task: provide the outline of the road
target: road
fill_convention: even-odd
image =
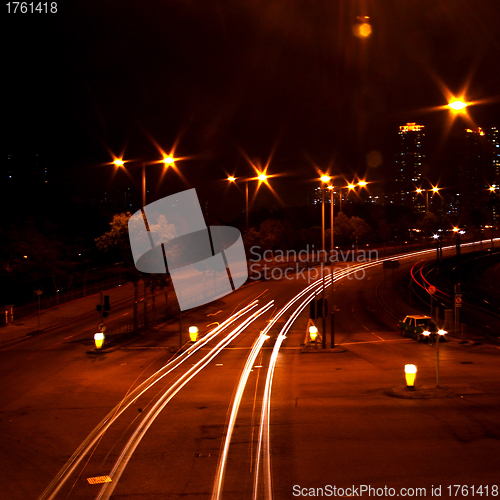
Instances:
[[[275,323],[270,322],[288,302],[309,285],[307,277],[255,282],[216,302],[185,315],[184,324],[198,324],[203,337],[219,323],[258,300],[204,345],[198,343],[177,358],[171,359],[172,325],[166,325],[121,349],[101,356],[88,355],[90,325],[81,324],[1,350],[0,379],[4,388],[0,417],[4,430],[0,443],[4,498],[124,498],[213,498],[294,498],[294,488],[361,485],[428,488],[447,484],[492,485],[497,481],[500,428],[500,371],[497,346],[447,343],[440,348],[441,377],[439,390],[435,388],[435,348],[399,336],[393,312],[404,304],[394,292],[379,263],[356,275],[360,279],[338,276],[330,302],[335,305],[337,350],[303,349],[308,310],[293,318],[293,312],[305,306],[312,293],[308,292],[291,305]],[[403,366],[409,362],[417,364],[417,391],[410,396],[404,388]],[[405,259],[395,275],[397,283],[423,255]],[[88,478],[111,476],[110,483],[90,484]]]

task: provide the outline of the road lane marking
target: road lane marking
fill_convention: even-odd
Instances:
[[[383,341],[384,341],[386,340],[377,335],[373,332],[369,332],[378,338]]]
[[[362,341],[356,342],[342,343],[336,344],[339,345],[352,345],[359,344],[372,343],[391,342],[406,342],[414,340],[412,339],[397,339],[383,340],[383,339],[380,341]]]

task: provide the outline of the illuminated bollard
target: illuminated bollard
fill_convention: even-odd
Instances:
[[[405,367],[405,375],[407,387],[410,390],[415,390],[414,384],[415,382],[417,369],[415,365],[411,364],[406,364]]]
[[[99,333],[95,333],[94,338],[95,344],[95,348],[97,349],[101,349],[103,345],[104,341],[104,333],[100,332]]]
[[[314,325],[310,325],[312,326],[309,326],[309,335],[312,342],[314,342],[316,349],[317,347],[317,343],[318,329]]]
[[[309,329],[309,334],[311,341],[316,341],[318,333],[318,331],[317,327],[313,326],[310,326]]]
[[[198,333],[198,328],[195,326],[190,326],[189,329],[190,340],[191,342],[195,342],[197,341]]]

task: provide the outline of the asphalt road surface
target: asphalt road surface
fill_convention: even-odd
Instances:
[[[170,350],[178,344],[177,323],[165,324],[117,350],[97,356],[89,353],[94,319],[84,318],[71,325],[0,350],[0,380],[2,385],[0,451],[0,498],[15,500],[56,498],[177,499],[283,499],[326,495],[335,485],[345,495],[364,492],[359,487],[394,488],[394,494],[428,497],[441,485],[442,496],[455,496],[455,485],[480,488],[492,495],[499,481],[500,423],[500,368],[498,347],[492,344],[462,344],[453,339],[440,346],[440,385],[436,388],[436,348],[401,336],[396,328],[398,308],[406,308],[380,264],[361,263],[356,276],[338,273],[333,284],[326,280],[326,296],[335,309],[335,350],[305,346],[309,301],[323,286],[315,270],[286,279],[253,282],[221,300],[183,315],[183,325],[198,324],[202,338],[175,357]],[[406,390],[403,369],[408,362],[417,365],[416,391]],[[406,276],[413,264],[428,256],[420,254],[401,260],[394,277]],[[344,273],[355,269],[342,265]]]

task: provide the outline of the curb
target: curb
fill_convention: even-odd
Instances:
[[[450,389],[446,387],[423,386],[421,387],[417,387],[413,390],[411,390],[406,387],[397,387],[384,391],[384,394],[389,397],[400,399],[431,399],[461,397],[456,394]]]

